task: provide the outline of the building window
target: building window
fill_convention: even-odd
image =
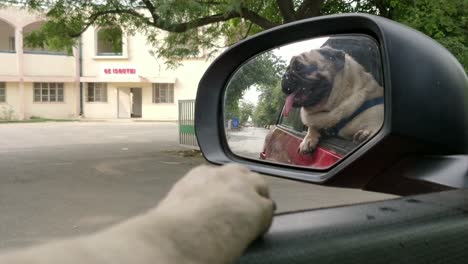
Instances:
[[[34,83],[34,102],[64,102],[64,84],[62,83]]]
[[[174,103],[174,84],[170,83],[154,83],[153,86],[153,103]]]
[[[0,82],[0,103],[5,103],[6,101],[6,86],[4,82]]]
[[[65,50],[58,50],[54,48],[50,47],[45,44],[41,46],[38,46],[32,45],[28,41],[28,36],[29,36],[34,32],[38,30],[43,26],[45,22],[43,21],[39,21],[30,24],[23,28],[23,49],[24,53],[29,54],[48,54],[63,55],[67,55],[67,51]]]
[[[97,34],[97,56],[123,56],[123,33],[120,27],[107,27],[105,28],[98,29]]]
[[[107,102],[107,84],[105,83],[88,83],[87,90],[87,102]]]

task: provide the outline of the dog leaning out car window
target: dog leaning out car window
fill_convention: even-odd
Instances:
[[[299,147],[299,153],[308,153],[314,150],[322,133],[326,133],[359,143],[374,135],[381,127],[383,119],[383,88],[368,71],[351,56],[344,51],[327,46],[298,54],[291,59],[282,80],[282,91],[287,95],[284,114],[288,114],[292,107],[301,107],[301,121],[308,128],[307,133]]]
[[[252,159],[261,159],[272,162],[323,169],[329,168],[338,162],[345,156],[375,135],[382,126],[384,117],[384,90],[382,78],[382,65],[377,42],[368,36],[360,35],[336,35],[313,38],[287,44],[265,52],[254,57],[240,67],[232,76],[226,88],[224,104],[224,121],[235,120],[240,124],[236,128],[226,127],[225,129],[230,149],[236,155]]]

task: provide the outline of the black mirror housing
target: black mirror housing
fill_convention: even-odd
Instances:
[[[468,153],[468,80],[463,68],[452,54],[434,40],[419,32],[398,23],[381,17],[364,14],[346,14],[320,17],[291,23],[260,33],[233,46],[214,61],[200,81],[196,100],[195,127],[199,145],[206,159],[215,164],[223,164],[233,162],[243,163],[258,172],[291,179],[328,185],[361,188],[371,185],[375,186],[376,177],[405,158],[413,156],[464,155]],[[335,34],[363,34],[374,38],[378,43],[381,54],[383,82],[385,89],[385,110],[384,125],[377,135],[337,164],[325,171],[293,167],[241,158],[233,154],[229,149],[226,141],[223,120],[223,101],[224,91],[231,76],[240,66],[254,56],[270,49],[296,41]]]

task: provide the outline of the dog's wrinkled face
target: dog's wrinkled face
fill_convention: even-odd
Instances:
[[[333,86],[333,81],[337,73],[344,69],[345,56],[345,52],[326,47],[303,53],[293,57],[290,62],[282,79],[282,90],[287,96],[284,114],[287,115],[292,107],[312,107],[327,100]]]

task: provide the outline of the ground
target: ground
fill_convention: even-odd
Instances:
[[[172,123],[115,122],[72,122],[60,123],[0,124],[0,249],[25,246],[53,239],[92,232],[142,212],[156,205],[173,183],[192,167],[205,162],[201,156],[178,146],[177,125]],[[277,203],[279,212],[301,209],[323,207],[391,198],[391,196],[354,190],[328,188],[269,177],[273,198]]]
[[[270,130],[262,128],[254,127],[247,127],[239,130],[235,130],[227,131],[228,143],[231,151],[237,155],[254,159],[258,159],[260,154],[263,150],[263,145],[265,141],[265,138],[268,134]]]

